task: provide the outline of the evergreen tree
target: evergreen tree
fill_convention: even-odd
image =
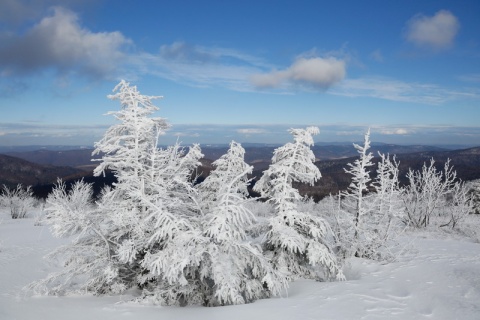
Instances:
[[[249,180],[247,175],[251,173],[253,167],[244,162],[244,156],[245,150],[233,140],[227,153],[212,164],[216,167],[199,187],[205,215],[203,222],[203,231],[208,240],[205,250],[205,258],[202,262],[200,272],[208,305],[240,304],[250,302],[257,299],[279,294],[282,289],[286,288],[286,284],[264,256],[260,246],[254,245],[247,241],[245,230],[255,222],[255,216],[244,206],[248,192],[247,188]]]
[[[310,148],[314,143],[312,136],[319,133],[319,129],[315,127],[309,127],[305,129],[289,129],[295,141],[275,149],[271,165],[263,174],[260,180],[255,184],[254,189],[275,206],[276,216],[271,218],[265,244],[265,248],[275,268],[286,275],[290,279],[301,277],[320,279],[344,278],[337,264],[336,259],[326,239],[330,230],[328,223],[322,218],[298,211],[296,202],[302,199],[297,189],[292,186],[296,182],[312,184],[321,177],[320,170],[314,165],[315,157]]]
[[[169,126],[164,119],[150,117],[158,109],[151,102],[152,97],[141,95],[136,88],[123,81],[113,90],[117,93],[108,97],[121,101],[122,109],[117,112],[111,112],[120,122],[110,128],[96,146],[94,154],[101,154],[100,165],[94,170],[97,176],[105,170],[113,170],[118,182],[111,188],[105,188],[94,206],[86,185],[80,185],[69,193],[62,184],[58,185],[48,202],[46,222],[51,224],[55,234],[59,236],[75,236],[74,241],[56,253],[66,257],[68,262],[64,271],[43,283],[48,286],[61,277],[69,279],[54,290],[47,290],[59,292],[62,287],[68,290],[71,280],[80,277],[80,288],[97,294],[123,291],[136,285],[148,290],[154,287],[165,287],[168,282],[181,281],[182,274],[181,260],[195,249],[195,245],[189,246],[189,250],[180,250],[179,243],[194,243],[190,236],[200,233],[198,214],[200,210],[195,200],[195,193],[191,176],[202,155],[199,147],[195,145],[187,152],[178,145],[164,149],[157,148],[159,138]],[[168,256],[171,252],[181,253],[181,259],[171,258],[172,264],[163,269],[151,262],[163,252]],[[74,207],[68,203],[77,198]],[[90,247],[91,251],[80,251]]]

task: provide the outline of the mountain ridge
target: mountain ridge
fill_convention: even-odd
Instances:
[[[92,172],[97,163],[91,161],[91,149],[83,149],[81,150],[59,151],[38,150],[21,153],[25,158],[31,157],[49,164],[40,164],[7,155],[0,155],[0,183],[9,186],[14,186],[18,183],[36,186],[37,194],[45,197],[58,177],[70,182],[82,179],[94,183],[97,190],[114,180],[113,173],[106,179],[99,177],[93,177]],[[409,168],[413,170],[420,170],[424,163],[435,159],[437,170],[443,170],[444,163],[450,159],[459,179],[466,181],[480,178],[480,147],[476,147],[456,150],[446,150],[434,147],[409,147],[386,144],[370,148],[374,158],[373,162],[378,162],[378,152],[394,154],[400,165],[400,183],[406,183],[406,174]],[[302,185],[297,185],[302,194],[311,196],[317,200],[347,188],[350,183],[350,177],[345,173],[344,169],[357,158],[358,154],[354,147],[345,146],[325,147],[319,146],[311,148],[319,156],[315,163],[322,173],[322,177],[313,187]],[[275,147],[270,146],[266,147],[246,147],[245,161],[254,166],[253,176],[254,181],[260,178],[264,170],[268,168]],[[201,150],[205,155],[196,173],[201,181],[213,170],[212,162],[217,159],[229,149],[225,147],[205,147]],[[374,167],[371,171],[372,179],[376,173]],[[67,163],[73,164],[76,168],[63,165]],[[50,163],[61,164],[56,167]]]

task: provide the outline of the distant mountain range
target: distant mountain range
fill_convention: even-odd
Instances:
[[[26,186],[31,185],[40,185],[52,183],[56,181],[58,177],[68,179],[73,177],[85,175],[86,171],[67,166],[54,166],[37,164],[18,158],[0,154],[0,185],[4,184],[10,187],[16,186],[19,182],[20,183]]]
[[[450,164],[457,173],[458,178],[465,181],[480,179],[480,147],[466,149],[442,151],[427,151],[396,154],[396,159],[399,163],[399,179],[401,184],[408,183],[406,176],[409,169],[416,170],[420,170],[425,162],[429,163],[432,158],[435,160],[435,167],[439,170],[443,170],[446,160],[451,159]],[[316,183],[314,187],[300,186],[304,194],[309,194],[315,198],[320,199],[329,194],[336,194],[340,190],[345,190],[349,186],[351,177],[344,171],[348,163],[353,163],[357,157],[351,157],[351,158],[323,160],[315,162],[322,174],[322,178]],[[378,154],[374,153],[375,157],[373,161],[376,164],[379,160]],[[375,168],[372,168],[371,177],[375,178]],[[256,172],[255,175],[261,175],[261,172]]]
[[[47,194],[58,177],[69,181],[73,181],[81,178],[99,185],[111,183],[114,179],[111,173],[105,178],[92,176],[93,169],[97,164],[91,161],[93,148],[71,149],[61,146],[33,150],[25,147],[19,149],[11,147],[7,150],[3,150],[4,155],[0,155],[0,184],[13,186],[18,183],[35,186],[38,194],[43,196]],[[467,181],[480,178],[480,147],[456,150],[450,150],[438,147],[418,145],[406,146],[378,143],[373,143],[370,151],[378,158],[378,152],[394,155],[400,163],[401,181],[405,183],[405,176],[409,168],[417,170],[427,161],[434,158],[440,170],[444,164],[449,158],[460,179]],[[334,144],[332,145],[315,145],[312,149],[317,159],[316,165],[321,169],[322,177],[313,188],[308,186],[298,186],[304,194],[309,194],[319,199],[330,193],[334,194],[347,188],[350,182],[350,177],[343,171],[347,164],[353,162],[358,154],[352,144]],[[253,177],[259,178],[264,170],[269,166],[274,150],[279,145],[263,144],[244,144],[246,162],[254,166]],[[206,145],[201,148],[205,156],[202,160],[202,166],[197,170],[201,180],[206,177],[213,168],[211,163],[225,153],[228,149],[228,145]],[[95,190],[100,190],[98,185]]]
[[[18,149],[9,146],[9,150],[0,150],[1,153],[39,164],[57,166],[86,167],[91,167],[96,165],[92,160],[92,156],[93,148],[72,149],[68,149],[64,146],[58,146],[49,148],[45,147],[40,149],[29,150],[34,147],[21,147]],[[315,145],[312,149],[317,159],[322,160],[337,159],[353,157],[357,155],[357,151],[352,144],[336,144],[332,145]],[[242,145],[246,149],[245,161],[252,164],[258,164],[269,163],[272,157],[274,150],[280,145],[264,144],[254,144],[251,143]],[[373,143],[371,149],[374,154],[378,152],[393,154],[400,154],[420,152],[441,151],[449,151],[439,147],[418,145],[404,146],[389,144]],[[207,145],[201,146],[204,158],[214,160],[227,152],[229,146],[224,143],[219,145]]]

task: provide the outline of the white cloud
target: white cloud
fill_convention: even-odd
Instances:
[[[422,15],[417,15],[407,22],[407,26],[406,39],[418,46],[431,48],[437,50],[447,48],[451,46],[459,30],[460,26],[458,19],[450,12],[446,10],[439,10],[434,16],[430,17]]]
[[[384,128],[379,130],[378,129],[378,133],[385,135],[405,135],[410,134],[413,132],[404,128]]]
[[[131,43],[119,32],[108,32],[94,33],[80,26],[77,15],[69,10],[58,7],[53,9],[53,14],[44,18],[23,35],[3,37],[0,47],[0,68],[3,73],[20,75],[27,74],[48,68],[52,68],[62,75],[74,72],[96,78],[109,78],[115,71],[117,64],[124,56],[121,49],[125,45]]]
[[[258,128],[241,128],[243,129],[238,129],[237,132],[241,134],[249,135],[254,134],[263,134],[267,132],[266,130]]]
[[[284,70],[261,74],[256,74],[251,77],[251,81],[256,88],[276,88],[284,84],[296,84],[305,85],[324,90],[343,80],[346,74],[346,62],[333,57],[323,58],[319,57],[309,58],[300,57],[290,67]]]

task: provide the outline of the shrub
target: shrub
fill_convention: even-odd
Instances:
[[[3,186],[3,193],[1,197],[1,201],[6,207],[10,208],[10,214],[12,219],[16,219],[25,218],[29,209],[33,207],[36,202],[36,200],[33,195],[33,191],[31,189],[31,185],[25,188],[19,183],[16,188],[11,189],[4,185]]]

